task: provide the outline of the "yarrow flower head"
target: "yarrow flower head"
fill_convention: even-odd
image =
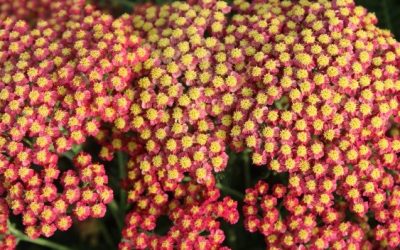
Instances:
[[[242,83],[241,77],[232,69],[233,65],[227,61],[227,51],[220,38],[227,20],[225,15],[230,9],[225,2],[217,1],[201,1],[192,3],[176,2],[169,5],[138,7],[133,18],[133,26],[145,40],[151,52],[150,58],[136,68],[144,76],[137,81],[137,90],[133,101],[130,106],[129,119],[126,124],[127,129],[136,132],[146,152],[145,158],[141,160],[141,168],[144,173],[156,173],[161,171],[165,172],[163,179],[167,180],[171,183],[179,183],[185,175],[189,175],[200,183],[214,184],[213,172],[220,172],[225,168],[227,160],[224,141],[226,137],[226,132],[223,128],[224,124],[229,122],[229,118],[225,115],[233,106],[235,93]],[[168,189],[173,190],[174,186],[169,185]],[[162,170],[156,166],[163,166]]]
[[[127,217],[124,232],[124,241],[119,245],[121,249],[143,248],[158,249],[190,249],[197,245],[202,250],[221,246],[225,237],[216,219],[222,217],[234,224],[239,219],[235,202],[227,197],[219,201],[219,192],[215,186],[214,172],[222,172],[228,162],[225,145],[226,133],[222,126],[229,126],[229,118],[226,114],[233,108],[234,95],[242,83],[241,77],[232,69],[233,65],[227,62],[227,52],[221,40],[227,20],[225,16],[230,9],[225,2],[211,1],[199,1],[190,3],[176,2],[168,5],[156,6],[145,5],[136,7],[132,20],[133,27],[144,40],[146,48],[151,52],[149,59],[135,67],[134,71],[143,76],[135,81],[135,92],[131,97],[125,113],[118,113],[112,131],[105,130],[97,137],[103,146],[100,156],[110,161],[113,151],[122,150],[129,154],[127,186],[128,192],[128,201],[133,204],[132,213]],[[157,219],[165,215],[174,223],[165,236],[157,235],[149,236],[144,232],[152,230],[156,227]],[[171,198],[170,192],[176,193]],[[201,232],[208,232],[205,237]]]
[[[263,232],[271,249],[290,248],[310,244],[317,249],[333,248],[337,249],[382,246],[396,247],[399,243],[398,218],[399,202],[394,202],[397,198],[399,138],[388,135],[388,130],[398,121],[400,84],[398,80],[400,47],[391,34],[376,27],[377,18],[350,0],[324,1],[258,1],[253,3],[237,0],[232,6],[237,12],[226,29],[225,43],[234,58],[245,57],[244,63],[236,65],[235,70],[246,77],[235,109],[232,114],[231,147],[237,151],[251,148],[253,165],[264,165],[274,173],[288,173],[287,184],[282,192],[269,194],[261,183],[262,192],[258,194],[254,189],[248,190],[249,205],[244,208],[248,230]],[[375,228],[369,227],[367,213],[371,213],[379,222]],[[356,225],[346,220],[345,212],[353,213],[360,222]],[[264,220],[258,218],[257,198],[260,194]],[[284,207],[288,214],[281,219],[278,207]],[[304,227],[303,218],[310,218],[310,228]],[[375,233],[375,240],[367,238],[371,233]],[[322,218],[322,223],[316,223],[316,217]]]
[[[118,103],[113,101],[113,96],[121,95],[130,88],[129,83],[137,75],[131,69],[139,62],[147,58],[147,50],[141,47],[141,39],[134,34],[128,15],[115,19],[111,15],[104,14],[81,1],[65,1],[64,5],[57,2],[48,4],[52,14],[44,19],[39,18],[32,27],[25,21],[10,17],[0,21],[0,151],[0,178],[2,187],[0,193],[14,214],[21,215],[27,236],[34,238],[43,235],[49,238],[57,229],[66,230],[71,226],[72,216],[80,220],[90,217],[100,218],[104,216],[106,209],[105,205],[113,200],[113,192],[108,186],[108,180],[103,165],[92,163],[90,156],[83,153],[76,156],[73,169],[66,171],[60,171],[57,166],[59,156],[85,141],[88,136],[95,136],[99,133],[101,122],[113,122],[115,113],[119,111]]]

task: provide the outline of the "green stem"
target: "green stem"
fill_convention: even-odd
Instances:
[[[112,248],[114,248],[114,244],[112,239],[109,233],[107,227],[103,224],[105,223],[100,223],[101,227],[101,231],[107,244]]]
[[[188,182],[192,180],[191,177],[187,176],[183,178],[182,181],[184,182]]]
[[[63,152],[63,156],[72,161],[73,161],[75,155],[74,154],[72,151],[68,151],[64,153]]]
[[[119,171],[119,174],[120,180],[124,180],[125,179],[127,175],[126,170],[126,162],[124,156],[124,154],[120,151],[118,151],[117,154],[117,159]],[[127,193],[122,187],[120,190],[120,202],[119,206],[120,210],[120,216],[122,217],[121,222],[122,226],[123,224],[123,223],[127,206]]]
[[[134,4],[135,3],[128,0],[117,0],[112,2],[115,4],[113,5],[125,7],[133,9]]]
[[[263,175],[261,179],[265,179],[263,180],[268,179],[269,175],[270,176],[272,172],[273,171],[269,170],[268,171],[264,176]]]
[[[61,250],[71,250],[71,248],[67,247],[57,243],[41,238],[35,239],[31,239],[22,232],[11,226],[9,226],[9,232],[15,236],[17,238],[22,241],[29,242],[38,245],[50,248],[50,249]]]
[[[217,183],[217,188],[219,188],[219,189],[227,194],[231,195],[237,198],[238,199],[243,200],[244,196],[242,193],[229,187],[225,186],[220,183]]]
[[[23,142],[25,142],[28,146],[32,147],[33,143],[29,140],[25,138],[24,137]]]
[[[74,157],[82,150],[82,145],[74,145],[70,150],[64,153],[63,152],[63,156],[72,161],[73,161]]]
[[[113,216],[116,221],[118,227],[121,232],[123,225],[120,218],[119,213],[119,209],[118,205],[115,201],[114,199],[112,202],[108,204],[108,206]]]
[[[385,21],[387,25],[387,27],[392,33],[393,31],[393,27],[391,21],[389,10],[388,4],[387,0],[382,0],[383,13],[385,18]]]
[[[245,183],[246,188],[249,188],[251,185],[251,177],[250,170],[251,166],[250,161],[250,151],[246,150],[243,154],[244,167],[244,171]]]

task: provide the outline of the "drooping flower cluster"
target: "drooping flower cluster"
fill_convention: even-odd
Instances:
[[[132,165],[129,173],[130,177],[130,181],[134,181],[134,191],[142,194],[136,201],[135,209],[126,217],[125,226],[123,233],[124,240],[120,244],[119,249],[219,249],[225,239],[225,234],[220,228],[220,218],[232,224],[237,223],[239,215],[237,209],[237,202],[226,196],[223,200],[218,200],[220,196],[219,190],[215,187],[211,188],[205,188],[204,185],[198,184],[193,181],[179,183],[174,191],[169,195],[165,193],[157,184],[156,177],[149,176],[145,177],[141,176],[139,169]],[[167,216],[172,225],[161,234],[152,233],[156,228],[158,220]]]
[[[96,218],[100,218],[104,216],[106,209],[105,205],[112,201],[113,197],[113,191],[107,186],[108,178],[105,174],[105,170],[103,165],[91,163],[91,159],[90,155],[78,154],[74,161],[76,169],[67,170],[59,177],[60,171],[55,167],[49,167],[45,169],[40,173],[36,173],[31,169],[22,169],[27,173],[18,181],[6,179],[7,182],[12,182],[8,196],[9,202],[12,210],[15,215],[22,214],[22,222],[25,227],[26,234],[31,238],[36,238],[42,235],[49,237],[57,230],[65,231],[71,227],[73,214],[78,220],[84,220],[90,216]],[[15,168],[10,170],[15,172],[14,176],[17,177],[18,173]],[[59,194],[57,184],[61,187],[62,193]],[[58,183],[54,182],[59,179]]]
[[[266,182],[260,182],[253,188],[246,190],[245,203],[243,210],[245,218],[245,226],[248,231],[253,232],[259,232],[264,235],[269,249],[289,249],[295,247],[306,247],[312,249],[372,249],[372,244],[367,239],[369,230],[371,229],[366,218],[358,218],[354,221],[346,220],[346,210],[350,209],[344,201],[337,202],[327,209],[317,213],[305,205],[294,195],[290,193],[290,188],[278,183],[270,188]],[[316,199],[328,195],[326,194],[313,194]],[[281,206],[285,208],[285,212],[282,210]]]
[[[220,227],[222,219],[231,224],[237,223],[239,216],[237,208],[237,202],[228,197],[220,199],[220,193],[216,186],[193,179],[188,175],[179,182],[164,176],[168,173],[159,162],[160,156],[153,156],[153,165],[151,171],[143,171],[141,166],[143,160],[148,154],[138,138],[129,136],[114,129],[111,133],[107,129],[101,130],[97,138],[103,148],[99,155],[106,160],[111,160],[115,151],[123,151],[129,155],[127,166],[127,177],[121,186],[128,191],[128,202],[133,205],[130,212],[126,217],[122,234],[123,238],[118,248],[126,250],[134,249],[226,249],[222,246],[225,239],[225,234]],[[160,221],[164,221],[163,228],[159,228]]]
[[[400,140],[388,135],[388,131],[398,118],[400,81],[398,81],[400,46],[388,32],[376,28],[376,17],[348,0],[324,1],[258,1],[252,4],[238,0],[234,4],[234,9],[239,13],[232,17],[232,22],[226,29],[225,43],[232,53],[231,57],[245,57],[245,67],[235,68],[238,72],[246,77],[236,108],[232,114],[233,125],[230,134],[232,138],[231,147],[238,151],[249,148],[253,151],[252,160],[255,165],[266,165],[268,169],[278,173],[288,173],[288,183],[283,194],[268,195],[266,190],[258,194],[253,190],[248,190],[249,207],[245,209],[249,230],[262,232],[266,237],[268,245],[277,249],[295,247],[311,244],[317,249],[333,248],[340,249],[370,245],[368,234],[375,232],[375,239],[382,242],[382,246],[397,247],[400,242],[398,186],[399,182],[397,156],[400,149]],[[379,224],[373,229],[359,226],[373,216]],[[364,222],[357,225],[351,224],[346,217],[346,211]],[[257,218],[257,198],[261,194],[262,223]],[[303,227],[302,219],[310,215],[313,222],[309,229]],[[283,210],[276,207],[283,207],[288,214],[278,219]],[[316,223],[317,218],[322,218],[321,222]]]
[[[50,14],[44,19],[38,18],[32,27],[26,21],[10,17],[0,21],[0,162],[0,195],[4,197],[9,207],[15,215],[22,215],[27,235],[34,239],[42,234],[47,237],[51,236],[56,229],[67,230],[71,225],[72,215],[81,221],[91,216],[97,218],[104,216],[106,209],[105,205],[113,199],[112,190],[107,186],[108,180],[103,165],[92,163],[90,156],[83,154],[76,155],[72,169],[62,172],[57,167],[59,156],[68,151],[75,145],[80,145],[90,136],[97,136],[102,123],[114,123],[115,113],[125,104],[113,98],[127,92],[131,92],[130,83],[135,77],[132,67],[147,58],[147,51],[140,47],[141,39],[135,35],[128,15],[116,19],[95,9],[81,1],[49,2]]]

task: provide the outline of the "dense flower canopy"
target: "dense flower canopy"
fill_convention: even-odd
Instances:
[[[398,158],[400,139],[396,131],[399,119],[399,90],[400,45],[389,32],[376,27],[377,18],[350,0],[287,1],[271,0],[246,1],[236,0],[230,6],[226,1],[208,0],[192,0],[161,5],[145,4],[135,6],[133,13],[114,18],[81,1],[71,0],[60,1],[26,0],[26,8],[8,0],[0,9],[0,231],[3,248],[13,249],[17,241],[7,232],[9,214],[21,215],[26,234],[33,239],[42,235],[49,237],[57,230],[68,230],[74,219],[102,218],[113,197],[105,167],[117,151],[129,157],[126,166],[127,175],[121,186],[126,192],[130,210],[125,219],[120,249],[224,249],[225,234],[221,227],[221,220],[236,224],[241,214],[247,231],[264,235],[268,249],[360,249],[395,248],[400,245],[400,182]],[[250,151],[252,166],[264,168],[273,178],[259,178],[255,186],[247,189],[242,201],[220,195],[217,174],[223,173],[228,163],[228,149],[237,152]],[[97,157],[84,152],[75,153],[69,169],[58,169],[59,157],[85,142],[91,136],[102,147]],[[154,233],[158,221],[166,217],[172,224],[164,235]]]
[[[368,246],[376,242],[368,238],[371,233],[375,234],[375,240],[382,240],[391,247],[396,247],[400,242],[399,227],[399,183],[397,154],[400,149],[400,139],[390,135],[390,128],[396,124],[399,112],[399,65],[400,46],[388,32],[376,28],[376,17],[350,1],[262,1],[252,4],[242,1],[234,1],[234,9],[239,13],[232,17],[232,22],[226,29],[225,41],[234,55],[245,56],[243,71],[237,68],[239,74],[246,77],[236,108],[232,113],[231,146],[234,150],[252,149],[252,160],[255,165],[264,165],[276,173],[289,173],[287,186],[279,192],[273,189],[268,194],[268,188],[263,186],[260,191],[248,190],[244,210],[247,230],[263,232],[270,248],[289,248],[298,245],[310,244],[317,249]],[[263,195],[261,218],[257,216],[257,195]],[[371,216],[379,223],[373,230],[367,222]],[[357,223],[348,221],[345,213],[352,213]],[[284,207],[286,214],[282,217],[277,207]],[[310,226],[304,227],[304,218],[310,219]]]

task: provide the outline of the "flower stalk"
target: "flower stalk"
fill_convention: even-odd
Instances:
[[[32,239],[30,238],[22,232],[20,231],[10,224],[9,225],[9,232],[17,238],[18,240],[32,243],[36,245],[37,245],[50,248],[50,249],[59,250],[72,250],[72,248],[70,248],[61,244],[42,238]]]

